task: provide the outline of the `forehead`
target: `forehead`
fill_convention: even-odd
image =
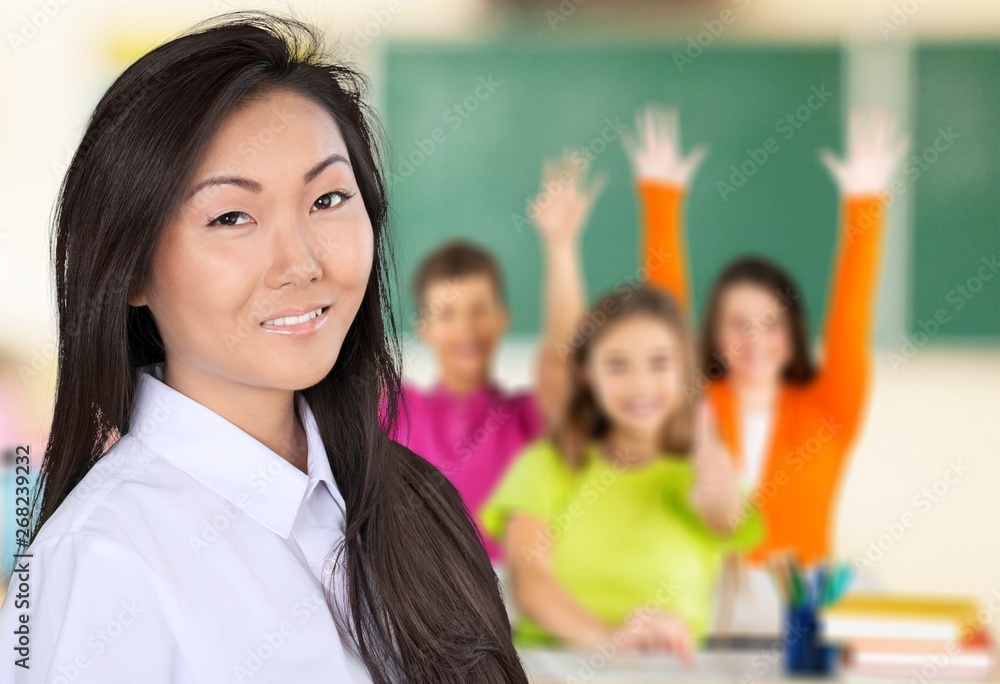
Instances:
[[[424,293],[424,299],[428,301],[437,299],[452,303],[473,302],[497,298],[498,294],[490,277],[485,274],[471,274],[463,276],[437,279],[428,284]]]
[[[727,286],[723,292],[720,302],[723,309],[731,313],[755,312],[765,308],[772,307],[778,297],[777,293],[769,291],[765,286],[752,283],[741,282]]]
[[[610,325],[596,342],[594,349],[595,355],[607,353],[624,354],[632,353],[637,354],[644,353],[654,350],[672,350],[678,341],[675,330],[666,322],[648,315],[634,315]]]
[[[341,132],[329,111],[311,99],[295,91],[283,88],[275,88],[246,101],[224,118],[205,150],[194,178],[215,173],[233,173],[250,177],[285,178],[292,173],[297,181],[305,169],[332,153],[339,153],[347,158],[347,149]]]

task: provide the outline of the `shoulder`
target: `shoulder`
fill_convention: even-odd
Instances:
[[[539,474],[543,473],[553,475],[567,471],[568,467],[564,457],[555,443],[551,438],[546,437],[537,439],[527,444],[521,453],[516,458],[513,464],[521,469],[526,470]]]
[[[75,667],[81,684],[129,680],[164,681],[164,674],[177,662],[179,651],[175,630],[166,609],[170,599],[150,567],[132,550],[122,543],[87,531],[83,528],[50,533],[34,541],[24,555],[16,559],[4,603],[0,610],[0,629],[7,635],[20,629],[24,637],[25,678],[13,681],[50,681],[49,677],[67,672],[64,668]]]
[[[514,459],[491,497],[493,501],[540,499],[548,501],[564,490],[572,482],[573,473],[562,454],[550,438],[542,438],[529,443]]]
[[[533,419],[540,417],[540,413],[535,394],[533,390],[521,390],[510,392],[498,389],[496,392],[498,403],[507,410],[519,417]]]
[[[100,536],[107,534],[114,537],[121,521],[133,516],[148,498],[141,491],[150,485],[162,486],[164,480],[172,476],[174,469],[157,453],[145,447],[134,437],[127,435],[117,441],[89,470],[52,514],[36,535],[36,542],[51,536],[78,533]]]

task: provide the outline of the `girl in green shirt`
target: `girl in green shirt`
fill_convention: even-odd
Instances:
[[[581,324],[571,347],[573,383],[564,418],[552,437],[535,442],[518,457],[479,514],[485,531],[505,546],[519,618],[514,637],[518,646],[563,644],[567,646],[620,651],[668,651],[686,659],[707,629],[711,610],[711,592],[726,552],[751,546],[763,536],[759,515],[744,500],[731,460],[719,441],[706,408],[699,403],[690,342],[684,318],[669,295],[648,287],[620,288],[598,301]]]

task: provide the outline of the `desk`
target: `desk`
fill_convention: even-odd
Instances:
[[[697,653],[695,665],[688,670],[675,659],[663,656],[613,655],[610,661],[598,651],[572,651],[524,648],[519,651],[531,684],[580,684],[592,682],[603,684],[648,684],[654,682],[686,683],[753,684],[757,682],[802,682],[837,681],[861,684],[960,684],[955,680],[910,678],[904,679],[847,677],[841,676],[833,680],[809,678],[789,678],[782,672],[780,652],[766,650],[713,650]],[[979,681],[1000,682],[1000,672],[995,672],[991,680],[963,680],[963,684]]]

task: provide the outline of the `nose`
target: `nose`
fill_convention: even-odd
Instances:
[[[305,220],[295,219],[283,223],[273,231],[273,238],[270,245],[271,255],[271,264],[266,277],[266,285],[275,289],[286,287],[299,289],[321,278],[323,274],[318,246],[314,237]]]
[[[629,390],[635,394],[640,395],[644,395],[654,387],[655,383],[651,372],[642,368],[636,368],[630,373],[629,384]]]

